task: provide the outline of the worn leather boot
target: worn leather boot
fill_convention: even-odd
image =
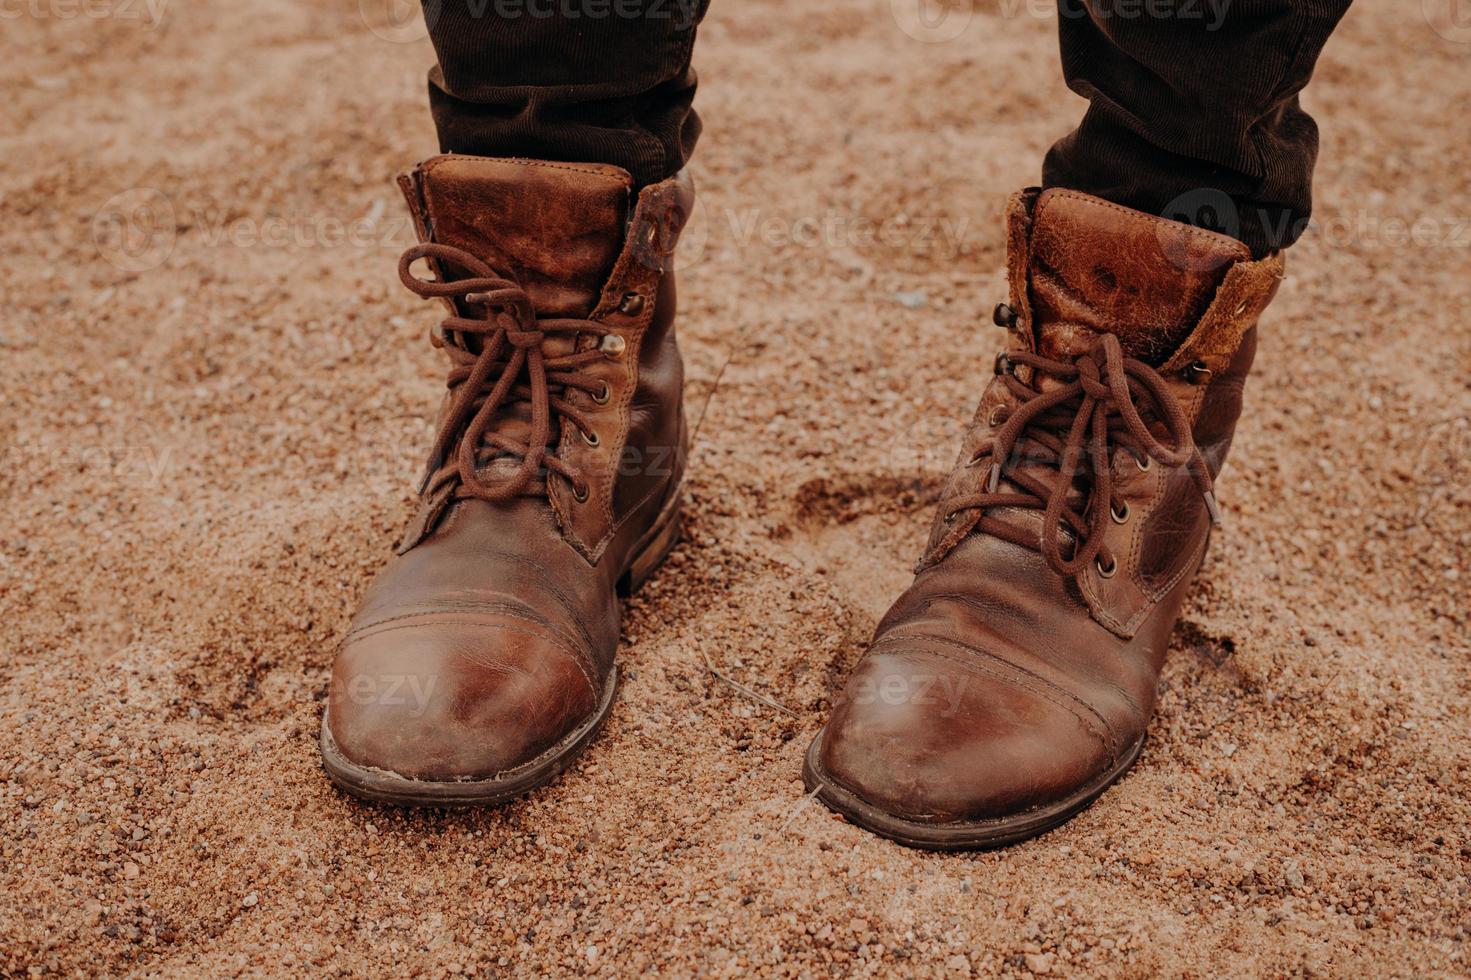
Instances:
[[[422,241],[401,258],[400,275],[409,290],[444,301],[450,313],[430,339],[449,356],[448,389],[420,492],[420,503],[393,558],[373,582],[337,653],[321,735],[323,765],[338,786],[365,798],[404,804],[499,804],[555,777],[587,745],[608,715],[618,680],[614,657],[620,631],[619,594],[637,588],[676,543],[686,439],[682,402],[682,361],[675,341],[672,251],[694,199],[689,181],[680,176],[634,193],[631,176],[617,167],[448,155],[432,159],[399,178]],[[430,268],[432,280],[415,273],[419,259]]]
[[[1008,212],[1010,301],[996,310],[1009,335],[947,484],[913,583],[891,608],[806,757],[805,780],[824,802],[856,823],[907,845],[936,849],[968,849],[1003,845],[1041,833],[1084,809],[1131,766],[1141,750],[1173,625],[1218,515],[1211,485],[1228,451],[1255,347],[1255,323],[1282,279],[1280,255],[1257,261],[1234,239],[1117,206],[1081,193],[1057,189],[1016,195]]]

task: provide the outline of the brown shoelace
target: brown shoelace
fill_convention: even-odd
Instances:
[[[1114,498],[1112,468],[1115,447],[1128,450],[1142,470],[1154,460],[1170,468],[1186,465],[1205,499],[1212,521],[1220,523],[1210,472],[1192,436],[1189,420],[1159,374],[1144,362],[1125,356],[1116,335],[1104,334],[1083,354],[1067,362],[1025,352],[1008,355],[997,366],[1018,405],[1000,423],[993,439],[979,448],[967,465],[991,464],[985,491],[954,500],[945,516],[947,523],[966,510],[982,510],[976,530],[1040,552],[1058,574],[1073,577],[1094,561],[1103,575],[1112,575],[1117,563],[1102,542],[1108,520],[1127,520],[1127,504]],[[1043,510],[1045,515],[1040,536],[984,512],[999,506]],[[1050,483],[1020,468],[1023,463],[1042,463],[1057,469],[1060,476]],[[1166,429],[1165,442],[1156,437],[1140,413],[1140,405]],[[1022,364],[1034,370],[1033,385],[1027,385],[1008,366]],[[1082,514],[1068,500],[1073,490],[1081,490]],[[1038,383],[1044,375],[1061,383],[1044,391]],[[1068,537],[1076,542],[1070,557],[1063,556]],[[1003,475],[1017,490],[1004,492],[1000,485]],[[1037,451],[1015,455],[1024,442]]]
[[[560,396],[573,389],[606,399],[607,385],[579,369],[609,355],[600,347],[549,357],[542,346],[549,335],[610,335],[609,327],[583,318],[538,318],[529,297],[516,282],[500,276],[480,259],[461,249],[437,243],[424,243],[408,249],[400,259],[399,276],[406,287],[423,298],[452,298],[483,312],[480,318],[452,315],[444,320],[432,338],[452,360],[446,383],[452,394],[451,406],[436,436],[420,492],[432,492],[458,476],[457,496],[503,501],[519,495],[545,493],[545,476],[555,472],[569,481],[578,500],[586,497],[587,488],[559,457],[548,453],[554,422],[572,424],[592,443],[591,429],[576,408]],[[500,413],[518,403],[530,404],[530,432],[524,443],[494,429]],[[469,271],[470,276],[451,281],[423,280],[412,273],[411,264],[422,257]],[[520,458],[518,469],[504,478],[482,480],[479,468],[491,459],[507,456]],[[466,340],[473,336],[481,337],[478,354]]]

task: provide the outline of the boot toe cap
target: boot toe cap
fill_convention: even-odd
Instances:
[[[350,764],[415,780],[448,781],[492,779],[532,762],[593,716],[601,698],[586,658],[544,630],[506,617],[455,613],[411,616],[353,631],[335,658],[325,721],[337,750]]]
[[[918,647],[872,651],[852,675],[821,738],[817,757],[825,777],[868,805],[900,819],[926,823],[974,822],[1005,818],[1064,800],[1108,771],[1114,759],[1113,740],[1087,709],[1040,682],[977,665],[959,664],[954,656]]]

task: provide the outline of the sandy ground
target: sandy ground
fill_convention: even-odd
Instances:
[[[1057,77],[1053,20],[1018,4],[959,12],[959,37],[930,43],[905,36],[884,0],[717,2],[697,55],[707,133],[696,162],[703,207],[685,254],[683,334],[694,406],[709,400],[690,477],[689,536],[627,614],[624,693],[605,735],[564,780],[503,812],[406,814],[345,799],[319,773],[315,739],[334,641],[405,517],[444,368],[424,336],[436,313],[397,287],[393,264],[408,235],[389,175],[435,148],[422,93],[429,43],[370,4],[264,0],[252,4],[37,0],[6,6],[0,77],[0,353],[4,366],[0,500],[0,970],[8,973],[601,972],[1451,976],[1471,973],[1471,663],[1467,604],[1471,526],[1471,179],[1466,166],[1471,30],[1393,0],[1362,0],[1329,47],[1307,102],[1323,123],[1319,226],[1293,253],[1280,299],[1269,313],[1237,450],[1221,487],[1228,518],[1179,629],[1143,763],[1095,807],[1058,832],[999,853],[952,857],[914,853],[865,834],[803,799],[799,760],[837,685],[918,554],[931,503],[1000,338],[977,314],[1002,297],[1000,208],[1082,109]],[[708,673],[705,661],[790,710],[790,717],[747,699]]]

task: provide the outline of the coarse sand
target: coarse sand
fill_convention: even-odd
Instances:
[[[690,472],[687,538],[626,613],[623,692],[604,735],[562,780],[499,812],[402,812],[345,798],[320,773],[315,740],[335,641],[407,516],[445,366],[425,335],[440,314],[397,286],[394,262],[410,236],[390,175],[437,149],[424,99],[430,43],[385,2],[41,0],[5,8],[0,114],[0,447],[0,971],[10,974],[550,973],[1464,976],[1471,972],[1471,388],[1471,30],[1441,1],[1360,0],[1328,47],[1304,102],[1323,125],[1315,227],[1291,253],[1281,296],[1267,314],[1238,443],[1220,486],[1226,519],[1177,631],[1142,763],[1092,808],[1058,831],[1001,852],[946,857],[910,851],[860,831],[803,797],[800,755],[886,604],[907,583],[934,501],[1001,337],[983,313],[1004,296],[1001,208],[1085,105],[1060,82],[1053,13],[1029,4],[952,5],[950,21],[918,27],[899,0],[716,2],[696,52],[706,130],[693,166],[702,201],[683,254],[681,327],[692,417],[704,413]],[[706,665],[787,709],[776,711],[715,676]]]

